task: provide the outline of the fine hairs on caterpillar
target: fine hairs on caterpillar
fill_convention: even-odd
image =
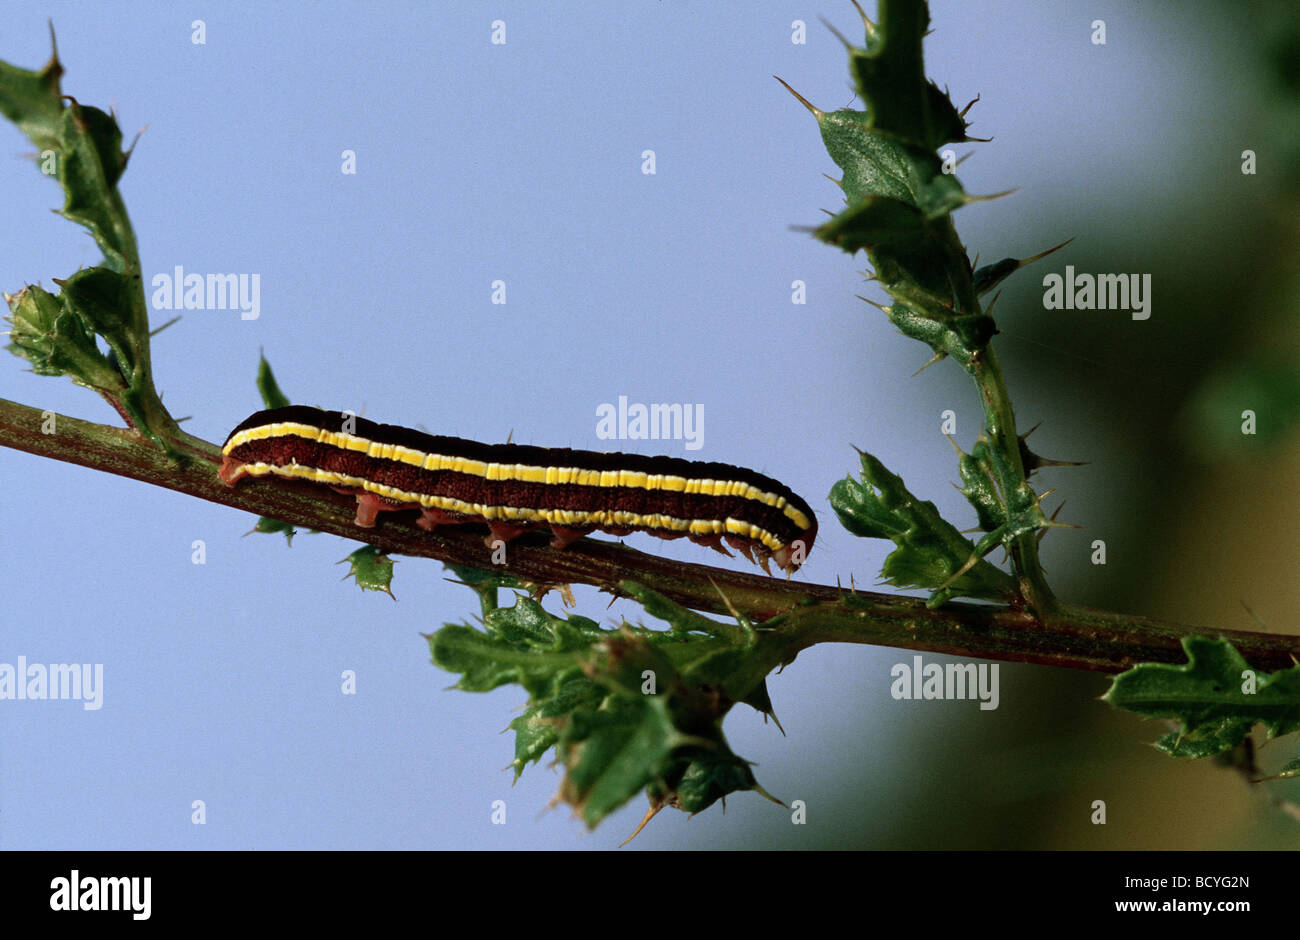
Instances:
[[[430,530],[440,525],[485,523],[491,531],[485,542],[508,541],[531,529],[549,529],[553,548],[562,548],[598,529],[621,537],[639,530],[663,539],[685,538],[727,554],[724,542],[766,569],[769,557],[788,573],[798,569],[811,549],[818,525],[809,504],[782,484],[757,472],[731,465],[674,458],[509,444],[487,444],[373,422],[353,415],[300,405],[255,412],[232,431],[222,447],[221,481],[232,486],[245,477],[279,477],[320,483],[357,497],[356,525],[372,528],[380,511],[421,510],[419,525]]]

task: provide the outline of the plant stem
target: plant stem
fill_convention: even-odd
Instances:
[[[981,353],[973,358],[969,370],[979,389],[985,416],[985,428],[992,446],[998,450],[1008,471],[999,482],[1008,503],[1032,504],[1035,497],[1029,484],[1021,456],[1013,409],[995,352],[991,342]],[[1013,569],[1017,574],[1022,598],[1042,621],[1055,623],[1058,601],[1048,585],[1038,557],[1037,532],[1027,532],[1016,537],[1009,547]]]
[[[1049,626],[1028,610],[953,602],[931,611],[921,599],[812,584],[673,561],[605,541],[586,538],[560,552],[548,548],[545,537],[525,535],[510,543],[508,571],[539,586],[584,583],[618,596],[627,596],[626,581],[636,581],[682,605],[726,616],[730,605],[761,625],[762,642],[778,645],[774,658],[786,662],[801,650],[822,642],[863,643],[961,656],[1118,673],[1139,662],[1183,662],[1182,636],[1210,634],[1228,638],[1251,664],[1265,672],[1287,667],[1300,652],[1300,636],[1202,629],[1075,606],[1059,605]],[[282,481],[254,481],[232,489],[218,481],[219,448],[202,440],[187,451],[188,460],[172,460],[137,431],[55,416],[55,434],[42,433],[43,411],[0,398],[0,445],[132,478],[242,510],[374,545],[389,552],[491,569],[490,553],[475,527],[444,527],[431,534],[395,512],[374,529],[359,529],[353,522],[355,502],[321,487]]]

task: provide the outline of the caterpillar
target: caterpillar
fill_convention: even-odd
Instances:
[[[380,512],[419,509],[421,527],[485,522],[490,530],[485,542],[508,541],[531,529],[550,529],[552,547],[561,548],[598,529],[620,537],[639,530],[663,539],[686,538],[729,555],[723,541],[766,570],[769,557],[788,573],[800,567],[813,543],[818,525],[809,504],[779,482],[751,470],[715,462],[512,444],[487,444],[373,422],[353,415],[301,405],[256,412],[236,427],[223,444],[219,479],[231,487],[246,477],[278,477],[311,481],[357,497],[356,525],[372,528]]]

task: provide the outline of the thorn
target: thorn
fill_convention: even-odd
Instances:
[[[772,76],[779,82],[798,100],[820,121],[824,115],[824,112],[813,105],[791,87],[791,86],[778,76],[774,75]]]
[[[960,157],[959,157],[954,166],[959,166],[969,158],[975,154],[971,151]]]
[[[860,295],[854,295],[859,299],[876,308],[887,315],[888,315],[890,309],[878,303]]]
[[[836,214],[823,208],[818,211],[824,212],[828,217],[834,218]]]
[[[147,123],[140,128],[130,146],[123,155],[123,169],[128,164],[136,146],[144,133],[150,125]]]
[[[1025,442],[1026,438],[1042,424],[1041,420],[1031,429],[1018,437],[1018,441],[1022,462],[1028,476],[1044,466],[1055,466],[1059,467],[1080,466],[1085,465],[1089,462],[1055,460],[1042,457],[1031,450]]]
[[[49,69],[52,65],[56,79],[61,75],[63,71],[59,61],[57,46],[57,41],[51,17],[47,21],[51,43],[51,57],[45,68]]]
[[[165,323],[149,333],[150,338],[157,336],[161,332],[181,319],[181,315],[177,315]]]
[[[952,436],[944,432],[945,437],[953,447],[956,452],[959,456],[965,456],[965,454]]]
[[[771,711],[765,714],[765,718],[770,715],[773,721],[783,736],[788,736],[785,731],[774,710]]]
[[[1019,260],[1019,267],[1023,267],[1031,263],[1041,259],[1059,250],[1074,241],[1077,236],[1072,237],[1052,247],[1030,257]]]
[[[850,41],[839,32],[825,17],[818,16],[823,25],[845,46],[848,51],[852,52],[855,48]]]
[[[788,809],[789,807],[783,802],[768,792],[756,782],[753,785],[752,789],[767,799],[779,805]]]
[[[965,139],[966,141],[975,142],[992,142],[994,138],[980,138],[967,136]]]
[[[1042,540],[1049,528],[1060,527],[1064,527],[1066,524],[1056,524],[1056,518],[1065,504],[1064,499],[1052,514],[1048,521],[1054,525],[1045,526],[1036,534],[1036,544],[1041,544]]]
[[[981,202],[991,201],[1011,195],[1018,191],[1018,187],[987,195],[969,195],[966,197],[965,204],[969,204]]]
[[[1027,431],[1025,433],[1018,435],[1019,439],[1023,441],[1029,437],[1042,423],[1041,419],[1040,421]]]
[[[1050,521],[1044,525],[1044,529],[1057,528],[1061,528],[1079,530],[1085,529],[1082,525],[1059,522],[1054,521]]]
[[[976,97],[969,102],[959,113],[959,117],[964,119],[966,115],[970,110],[980,99],[980,94],[977,93]]]
[[[1039,457],[1035,455],[1038,467],[1047,466],[1070,467],[1088,465],[1089,462],[1081,461],[1062,461]]]
[[[631,834],[624,842],[620,843],[620,848],[626,845],[639,834],[642,830],[662,809],[666,803],[662,802],[657,806],[652,802],[644,817]]]
[[[838,186],[842,189],[843,187],[842,182],[842,178],[838,180],[832,177],[827,174],[823,173],[822,175],[833,183]]]
[[[913,373],[911,377],[914,377],[918,375],[930,366],[938,362],[947,357],[947,353],[941,350],[940,350],[928,361]]]
[[[876,26],[867,16],[857,0],[849,0],[853,5],[859,14],[863,24],[866,33],[869,38],[874,37]]]
[[[717,584],[713,580],[710,576],[709,581],[722,599],[733,617],[739,621],[743,621],[744,617],[736,608]]]
[[[1260,618],[1253,611],[1247,604],[1243,598],[1240,602],[1243,607],[1256,623],[1266,631],[1269,629],[1267,624]]]
[[[984,311],[984,314],[991,317],[993,309],[1002,292],[1000,289],[989,303]]]

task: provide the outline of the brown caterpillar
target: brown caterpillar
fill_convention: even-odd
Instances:
[[[818,524],[807,503],[779,482],[753,471],[721,463],[511,444],[486,444],[377,423],[348,414],[301,406],[291,406],[254,413],[231,432],[222,449],[221,481],[233,486],[245,476],[273,476],[314,481],[357,496],[356,525],[372,527],[380,511],[420,509],[422,527],[480,522],[489,525],[488,546],[496,539],[507,541],[533,528],[550,529],[553,547],[561,548],[597,529],[621,536],[640,531],[665,539],[684,537],[727,554],[723,541],[765,568],[770,557],[788,573],[799,567],[813,544]]]

